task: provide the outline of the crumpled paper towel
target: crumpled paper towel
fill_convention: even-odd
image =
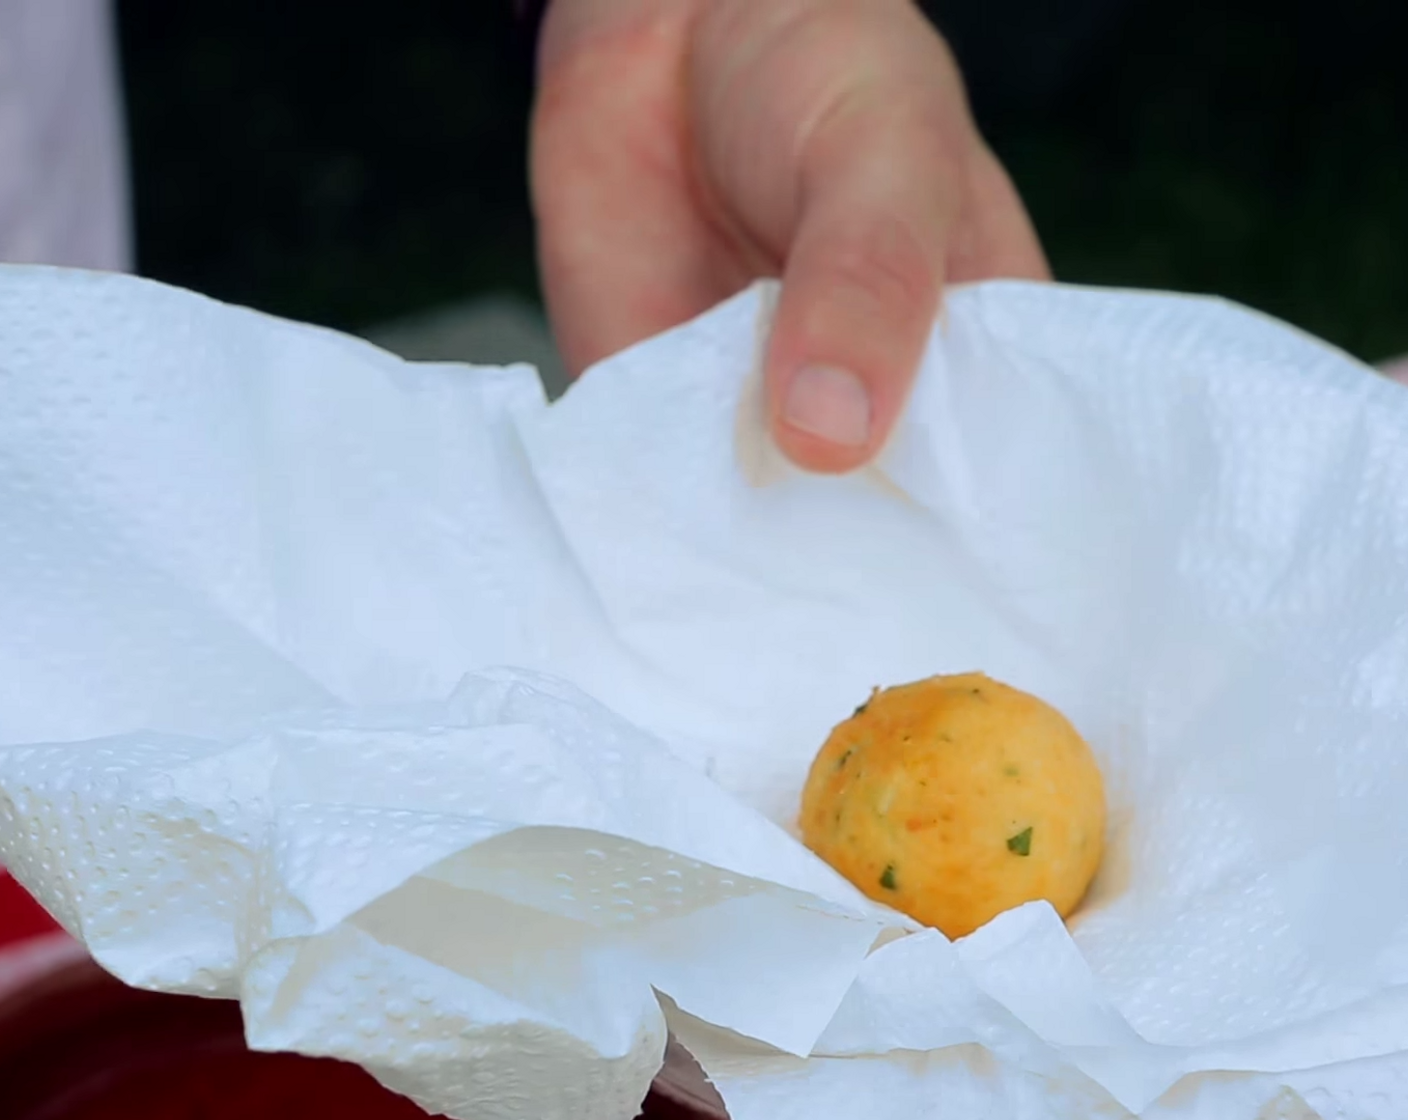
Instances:
[[[0,268],[0,859],[123,980],[146,987],[240,998],[253,1046],[350,1058],[431,1110],[462,1117],[630,1117],[659,1063],[668,1026],[703,1062],[736,1120],[790,1117],[1013,1118],[1408,1116],[1408,848],[1399,825],[1408,784],[1408,392],[1286,326],[1212,300],[998,282],[952,291],[906,417],[877,467],[846,479],[803,476],[784,465],[763,436],[756,362],[774,291],[766,284],[602,364],[550,407],[531,369],[407,364],[366,344],[131,278],[27,268]],[[1111,794],[1110,856],[1070,932],[1043,903],[1012,911],[958,944],[866,902],[789,834],[807,764],[829,728],[874,686],[975,667],[1045,697],[1068,714],[1097,749]]]

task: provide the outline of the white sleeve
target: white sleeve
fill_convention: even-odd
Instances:
[[[116,40],[109,0],[0,0],[0,261],[50,264],[123,271],[132,268],[131,230]]]

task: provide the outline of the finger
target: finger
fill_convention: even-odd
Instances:
[[[774,438],[786,455],[805,469],[831,474],[851,470],[870,460],[886,440],[907,399],[939,302],[950,233],[958,213],[962,180],[961,159],[924,114],[895,109],[897,94],[878,86],[850,94],[851,102],[822,121],[808,144],[801,170],[799,217],[788,259],[765,367]]]
[[[540,272],[557,345],[573,376],[594,362],[702,312],[744,284],[719,258],[715,234],[694,203],[685,138],[683,92],[677,79],[685,36],[669,21],[646,20],[573,47],[561,47],[564,31],[552,36],[533,114],[530,175],[537,225]],[[579,8],[566,4],[559,10],[570,14]]]
[[[948,283],[961,283],[996,278],[1011,278],[1043,281],[1051,279],[1051,271],[1029,216],[1008,174],[988,148],[979,142],[967,164],[967,181],[962,210],[955,228],[946,260],[946,279]]]

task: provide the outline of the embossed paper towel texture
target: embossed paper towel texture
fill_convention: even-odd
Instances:
[[[953,293],[905,422],[878,469],[846,480],[798,477],[769,454],[756,420],[754,364],[771,290],[753,289],[691,325],[611,359],[549,409],[530,370],[408,365],[363,344],[130,279],[8,268],[0,278],[0,744],[0,855],[119,976],[149,986],[241,997],[253,1043],[349,1057],[430,1107],[462,1115],[630,1115],[658,1062],[666,1016],[715,1077],[734,1116],[850,1116],[884,1098],[889,1116],[1242,1115],[1408,1115],[1407,882],[1394,830],[1403,795],[1408,678],[1408,393],[1288,329],[1212,301],[996,283]],[[810,753],[870,685],[976,666],[1050,698],[1096,745],[1113,791],[1112,857],[1073,936],[1041,905],[1008,914],[957,947],[868,905],[785,834]]]

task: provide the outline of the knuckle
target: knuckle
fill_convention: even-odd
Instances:
[[[937,297],[938,267],[923,240],[910,223],[897,216],[891,215],[874,219],[856,231],[841,236],[835,243],[828,269],[836,289],[850,299],[864,302],[872,313],[884,319],[906,321],[929,314]]]

